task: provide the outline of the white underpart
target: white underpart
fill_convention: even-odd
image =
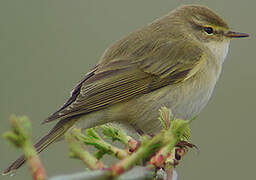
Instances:
[[[218,60],[220,64],[222,64],[226,58],[227,54],[228,54],[230,41],[226,41],[222,42],[214,42],[206,43],[207,48],[208,47]]]

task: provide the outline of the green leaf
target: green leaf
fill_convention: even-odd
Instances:
[[[100,139],[99,135],[97,133],[94,128],[91,128],[86,131],[87,132],[87,136],[90,137],[94,138],[95,139]]]

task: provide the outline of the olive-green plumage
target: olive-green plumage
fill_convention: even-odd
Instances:
[[[109,47],[105,52],[99,62],[72,91],[71,96],[61,108],[44,121],[44,123],[59,119],[59,121],[53,129],[35,145],[39,153],[50,144],[60,139],[67,130],[74,126],[85,128],[89,128],[98,125],[110,122],[118,122],[126,125],[133,129],[142,131],[146,133],[154,133],[160,130],[160,123],[157,119],[158,115],[158,109],[162,106],[166,106],[171,109],[176,117],[183,118],[191,118],[198,114],[205,106],[210,98],[215,85],[220,75],[222,64],[228,52],[229,40],[234,37],[245,37],[249,35],[230,31],[228,26],[222,19],[209,9],[203,6],[193,5],[188,5],[180,7],[163,17],[156,20],[150,24],[124,37]],[[24,157],[21,157],[3,172],[7,173],[20,167],[24,162]]]

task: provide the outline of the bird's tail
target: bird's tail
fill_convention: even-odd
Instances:
[[[59,121],[50,132],[39,140],[34,146],[38,154],[51,144],[56,141],[63,136],[64,133],[72,126],[73,126],[76,120],[77,119],[67,118]],[[15,161],[5,170],[3,171],[2,175],[12,174],[25,163],[25,157],[26,156],[22,155]]]

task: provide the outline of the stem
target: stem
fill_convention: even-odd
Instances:
[[[13,144],[17,147],[23,149],[25,157],[26,160],[34,180],[46,180],[47,176],[44,168],[35,149],[30,140],[30,134],[31,126],[30,122],[28,118],[24,116],[22,117],[17,117],[13,114],[10,118],[10,121],[12,126],[12,130],[4,134],[4,138],[11,142]]]
[[[144,140],[144,141],[138,150],[131,155],[130,157],[123,160],[118,163],[112,167],[112,174],[113,176],[117,176],[131,168],[134,165],[146,157],[149,157],[161,148],[163,145],[168,143],[168,149],[170,149],[174,148],[174,147],[178,141],[178,138],[173,135],[171,130],[169,131],[163,131],[157,135],[152,138],[154,139],[148,140]]]
[[[75,136],[81,141],[88,145],[92,145],[99,150],[98,156],[97,156],[99,160],[104,154],[108,153],[107,154],[113,155],[117,158],[119,159],[123,159],[127,157],[128,155],[128,154],[125,150],[118,148],[113,145],[110,144],[102,139],[96,131],[92,129],[90,129],[90,131],[87,136],[86,136],[80,132],[81,133],[77,132]]]
[[[67,133],[65,137],[69,147],[70,151],[70,156],[73,157],[81,159],[84,163],[85,164],[92,170],[99,169],[101,169],[105,166],[100,162],[93,156],[87,151],[86,151],[84,146],[82,142],[77,140],[75,137],[77,132],[77,130],[73,130],[73,132],[71,133]]]
[[[25,141],[23,145],[23,148],[26,159],[28,163],[28,165],[34,180],[46,180],[46,173],[44,168],[37,154],[37,153],[32,145],[30,141]]]

